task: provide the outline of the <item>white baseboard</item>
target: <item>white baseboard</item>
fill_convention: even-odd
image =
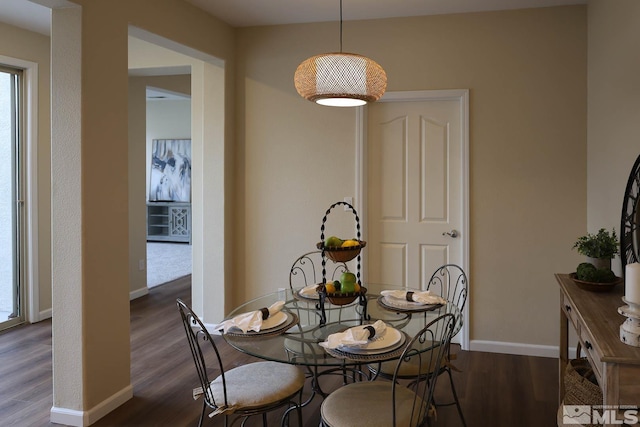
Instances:
[[[555,358],[559,357],[559,346],[549,346],[520,343],[503,342],[480,340],[471,340],[470,345],[470,351],[477,351],[508,354],[544,357]],[[569,350],[569,354],[575,354],[575,348]]]
[[[54,406],[50,410],[50,419],[51,423],[64,425],[71,426],[84,426],[84,416],[83,411],[74,410],[62,408],[58,408]]]
[[[38,322],[43,320],[48,319],[52,317],[52,310],[50,307],[49,309],[45,310],[39,312],[39,318],[36,320],[35,318],[32,322],[31,320],[31,323]]]
[[[91,425],[133,397],[133,391],[132,384],[128,386],[97,405],[88,411],[82,411],[63,408],[52,407],[50,414],[50,421],[53,423],[76,427],[82,427]]]
[[[130,300],[134,300],[135,299],[143,296],[148,294],[150,292],[149,291],[148,287],[144,287],[130,292]]]
[[[204,325],[208,332],[212,335],[221,335],[223,334],[219,331],[221,330],[216,330],[215,326],[217,326],[217,324],[205,323],[203,322]]]
[[[52,316],[52,310],[53,309],[49,308],[38,313],[38,319],[33,319],[29,321],[32,323],[34,323],[51,318]],[[146,287],[130,292],[130,301],[148,294],[150,290]]]
[[[144,287],[130,292],[130,301],[148,294],[150,290],[146,287]],[[38,322],[52,317],[52,308],[45,310],[39,312],[39,318],[31,320],[29,321],[32,323]]]

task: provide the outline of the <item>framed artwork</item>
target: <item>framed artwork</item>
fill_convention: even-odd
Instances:
[[[190,202],[191,198],[191,139],[154,139],[152,143],[150,177],[149,194],[149,201],[161,201]]]

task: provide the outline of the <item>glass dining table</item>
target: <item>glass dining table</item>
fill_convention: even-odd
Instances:
[[[228,331],[222,335],[227,343],[241,352],[261,359],[304,366],[312,380],[313,394],[307,402],[317,393],[326,396],[318,381],[320,375],[342,375],[346,382],[347,376],[353,379],[371,379],[368,364],[398,359],[409,341],[431,321],[446,313],[451,313],[457,318],[453,333],[457,333],[462,325],[462,317],[459,308],[453,303],[427,305],[394,300],[381,295],[382,290],[413,290],[384,285],[367,283],[365,296],[345,305],[335,305],[328,301],[322,304],[318,296],[300,289],[287,289],[267,294],[242,304],[229,313],[227,320],[243,313],[264,309],[279,301],[284,301],[284,305],[277,319],[272,319],[267,328],[257,332]],[[328,336],[357,326],[374,324],[379,319],[386,325],[385,333],[364,348],[324,348],[321,343],[326,343]],[[431,348],[431,342],[421,344],[425,352]],[[324,304],[324,317],[322,312]]]

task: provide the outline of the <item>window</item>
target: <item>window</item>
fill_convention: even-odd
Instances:
[[[4,260],[0,264],[0,329],[4,329],[23,322],[25,318],[23,304],[24,295],[23,288],[22,256],[23,244],[23,209],[22,176],[23,172],[22,159],[22,99],[23,95],[22,84],[22,70],[0,65],[0,259]]]

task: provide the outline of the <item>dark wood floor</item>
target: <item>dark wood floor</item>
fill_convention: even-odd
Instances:
[[[175,427],[196,426],[202,403],[192,400],[191,391],[197,382],[195,371],[175,304],[178,297],[190,302],[190,278],[184,278],[149,290],[149,294],[131,302],[131,335],[132,361],[131,374],[135,397],[93,425],[98,427],[115,426],[168,426]],[[500,426],[538,427],[555,425],[557,406],[557,360],[553,359],[477,352],[458,351],[458,360],[454,363],[462,372],[453,374],[468,426]],[[56,426],[48,421],[52,404],[51,321],[44,321],[37,324],[17,327],[0,334],[0,426]],[[255,360],[232,349],[220,339],[221,354],[229,367],[251,362]],[[460,426],[454,407],[439,408],[436,427]],[[304,411],[303,418],[304,426],[318,426],[320,398],[316,398]],[[449,397],[446,377],[441,377],[438,386],[438,401],[444,401]],[[205,424],[211,426],[223,426],[222,418],[214,418]],[[276,412],[270,420],[270,425],[279,425]],[[261,425],[256,419],[251,425]]]

